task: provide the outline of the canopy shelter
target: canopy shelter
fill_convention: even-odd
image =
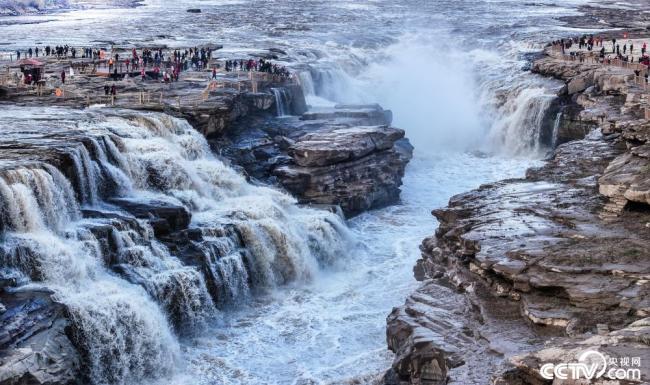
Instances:
[[[34,59],[30,58],[19,60],[15,66],[20,67],[20,71],[24,74],[24,80],[25,84],[31,84],[37,82],[43,78],[44,63]]]
[[[44,63],[35,59],[30,58],[26,58],[17,62],[17,65],[22,67],[25,66],[41,67],[44,66]]]

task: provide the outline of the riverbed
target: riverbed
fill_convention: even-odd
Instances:
[[[416,1],[394,2],[379,0],[318,2],[314,1],[202,1],[168,2],[148,0],[140,8],[111,10],[102,9],[0,19],[0,30],[7,50],[42,44],[102,45],[159,44],[182,47],[212,43],[224,44],[223,57],[244,57],[263,49],[274,48],[284,51],[283,63],[301,72],[300,78],[311,108],[338,103],[377,103],[393,111],[395,125],[404,129],[417,150],[404,179],[401,202],[393,206],[368,212],[348,221],[355,244],[330,267],[322,269],[308,282],[283,287],[222,312],[215,322],[195,336],[183,338],[176,374],[158,383],[195,384],[305,384],[369,383],[380,377],[390,365],[393,356],[385,347],[385,317],[418,285],[412,273],[422,239],[435,231],[436,223],[430,210],[445,206],[451,196],[494,180],[522,176],[528,167],[539,164],[549,148],[542,140],[541,123],[558,84],[526,73],[527,60],[543,47],[543,43],[567,31],[554,17],[574,13],[573,8],[584,1],[553,1],[525,4],[518,1]],[[201,14],[187,13],[186,8],[201,8]]]

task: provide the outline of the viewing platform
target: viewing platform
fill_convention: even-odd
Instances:
[[[16,55],[0,54],[0,100],[28,106],[62,106],[80,108],[99,106],[168,112],[194,121],[203,120],[201,126],[207,127],[203,134],[208,135],[226,124],[223,120],[237,108],[236,103],[242,103],[248,108],[275,113],[275,105],[283,102],[274,91],[280,88],[286,93],[301,93],[297,78],[282,67],[259,58],[234,60],[210,58],[204,62],[182,58],[174,59],[174,50],[160,51],[164,60],[134,64],[131,51],[122,50],[102,51],[96,58],[48,55],[16,60]],[[270,70],[260,71],[261,63],[265,63]],[[144,49],[137,49],[138,55]],[[120,59],[114,60],[116,53]],[[232,62],[237,63],[233,69]]]

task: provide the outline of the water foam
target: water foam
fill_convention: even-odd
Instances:
[[[62,135],[61,142],[51,143],[53,157],[70,160],[68,175],[45,161],[5,163],[0,171],[0,199],[4,202],[0,218],[3,239],[1,243],[2,266],[7,271],[15,271],[54,290],[55,298],[66,305],[72,322],[72,339],[85,359],[89,381],[98,384],[125,384],[168,375],[178,365],[179,347],[175,334],[198,331],[218,314],[217,307],[248,301],[255,292],[293,281],[309,281],[318,271],[343,255],[348,241],[345,225],[339,217],[326,211],[298,207],[294,199],[280,191],[248,184],[244,178],[213,156],[205,139],[186,122],[163,114],[127,112],[106,113],[96,110],[88,113],[70,113],[84,139],[78,142],[66,138],[67,123],[51,135]],[[184,207],[192,213],[190,228],[200,232],[204,239],[195,245],[204,260],[204,269],[184,263],[156,238],[148,221],[136,218],[109,203],[115,196],[134,202],[160,201]],[[54,109],[32,113],[47,115],[56,120],[61,111]],[[24,133],[19,129],[6,135],[14,142]],[[85,219],[81,212],[93,214]]]

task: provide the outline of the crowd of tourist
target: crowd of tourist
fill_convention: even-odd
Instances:
[[[598,49],[599,56],[602,60],[611,59],[611,55],[624,62],[634,63],[635,46],[632,40],[628,40],[622,43],[614,37],[607,41],[602,37],[591,35],[581,35],[576,37],[558,40],[551,44],[560,48],[563,55],[572,48],[574,44],[577,45],[579,50],[586,49],[589,53]],[[637,62],[646,65],[650,65],[650,57],[647,53],[647,43],[643,42],[637,58]],[[570,51],[569,55],[580,55],[580,53],[575,51]],[[609,40],[612,43],[610,48]]]
[[[19,50],[16,51],[17,59],[20,60],[22,54],[24,58],[38,58],[39,54],[46,57],[51,56],[55,56],[59,58],[70,56],[70,57],[75,58],[77,57],[77,53],[76,49],[68,46],[69,45],[50,47],[49,45],[40,50],[39,47],[29,48],[23,53]]]
[[[184,71],[205,71],[211,68],[211,79],[216,80],[218,76],[218,71],[222,69],[226,72],[242,71],[251,72],[261,72],[269,74],[280,80],[289,79],[290,71],[285,67],[264,59],[238,59],[218,60],[213,57],[214,49],[209,47],[195,47],[184,49],[163,50],[162,48],[149,48],[114,51],[109,54],[106,50],[90,47],[83,47],[78,50],[66,44],[62,45],[29,48],[23,51],[16,51],[17,59],[26,58],[53,57],[57,59],[75,58],[89,59],[76,64],[85,68],[92,65],[92,73],[98,72],[102,67],[106,69],[110,80],[116,81],[126,77],[139,78],[143,81],[151,79],[166,83],[177,82]],[[117,91],[115,84],[111,85],[107,84],[104,88],[104,94],[116,96]],[[23,80],[27,85],[35,82],[33,76],[24,76]],[[60,79],[63,85],[66,79],[66,71],[61,71]],[[74,72],[70,67],[70,76]]]
[[[577,37],[553,41],[552,45],[560,49],[563,55],[567,53],[581,62],[585,60],[584,53],[580,50],[586,50],[590,52],[598,50],[598,57],[600,62],[606,64],[612,64],[614,59],[618,59],[620,62],[629,63],[634,63],[635,46],[632,40],[625,41],[621,48],[621,42],[614,37],[606,41],[604,38],[592,35],[583,35]],[[637,78],[644,78],[645,84],[649,84],[649,77],[650,57],[647,50],[647,43],[643,42],[640,49],[640,55],[637,55],[637,63],[645,65],[645,69],[634,68],[634,73]],[[578,47],[578,51],[571,49],[575,43]],[[611,49],[606,47],[611,40]],[[623,38],[627,38],[626,34]]]
[[[289,73],[286,67],[276,64],[264,59],[233,59],[222,62],[213,59],[213,48],[196,47],[185,49],[175,49],[170,52],[166,52],[161,48],[154,49],[146,48],[139,51],[132,47],[130,54],[121,54],[117,52],[109,57],[105,50],[85,47],[80,49],[81,54],[80,58],[87,59],[92,59],[95,65],[108,66],[108,72],[112,75],[140,72],[142,78],[151,77],[157,78],[169,72],[169,80],[176,80],[181,71],[193,70],[198,71],[205,70],[212,64],[212,68],[219,69],[224,68],[225,72],[240,71],[252,71],[268,73],[274,75],[288,77]],[[77,50],[67,45],[53,47],[47,46],[43,49],[35,48],[30,48],[24,51],[16,51],[17,59],[26,58],[54,56],[58,58],[77,58]]]
[[[226,60],[224,69],[228,72],[235,71],[253,71],[267,73],[280,76],[287,77],[291,74],[289,72],[285,67],[277,65],[263,59],[256,60],[252,59],[244,60],[243,58],[238,60]]]

